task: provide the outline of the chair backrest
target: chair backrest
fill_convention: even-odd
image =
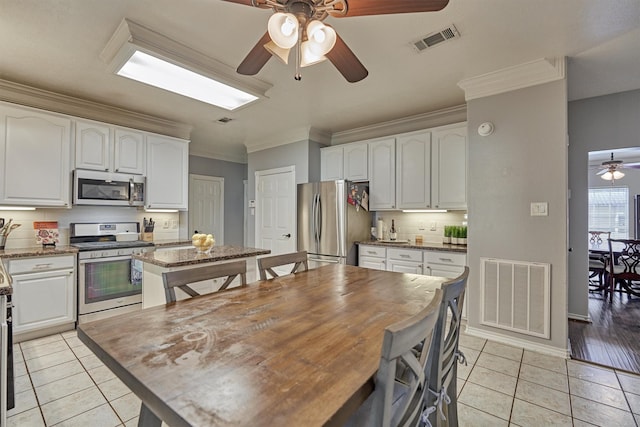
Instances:
[[[640,240],[628,239],[609,239],[609,257],[608,262],[610,263],[608,267],[612,277],[612,280],[619,279],[636,281],[640,280]],[[614,257],[615,253],[613,247],[616,243],[624,245],[624,247],[620,252],[620,256]],[[614,269],[614,263],[617,261],[618,266],[623,267],[620,269]]]
[[[376,375],[376,380],[370,417],[372,426],[416,426],[422,413],[424,396],[427,385],[425,379],[428,349],[431,344],[434,327],[437,321],[443,293],[440,289],[436,289],[433,300],[423,310],[410,318],[394,324],[385,329],[379,368]],[[413,348],[421,345],[426,350],[418,354]],[[404,370],[400,381],[398,373],[399,369]]]
[[[218,291],[226,289],[239,274],[241,278],[241,285],[246,285],[246,261],[242,260],[232,262],[212,265],[190,269],[181,270],[162,273],[166,299],[167,303],[176,301],[175,287],[179,287],[183,291],[192,297],[200,295],[200,294],[187,285],[206,280],[227,277],[227,278]]]
[[[592,230],[588,231],[589,235],[589,244],[592,245],[598,245],[604,243],[604,241],[609,239],[611,234],[611,232],[599,231],[590,231]]]
[[[307,252],[304,251],[297,252],[260,258],[258,260],[258,265],[260,280],[267,280],[267,273],[269,274],[274,278],[280,276],[272,268],[290,264],[294,264],[290,274],[300,271],[304,271],[308,270]]]
[[[437,323],[434,330],[433,343],[430,351],[428,367],[428,385],[429,391],[426,396],[426,406],[433,406],[443,391],[448,392],[449,385],[454,381],[457,374],[458,348],[462,311],[469,272],[469,268],[465,267],[464,272],[459,276],[442,284],[443,295]],[[440,410],[433,413],[434,418]],[[454,399],[455,396],[448,396]]]

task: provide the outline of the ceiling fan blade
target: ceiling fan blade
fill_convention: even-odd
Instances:
[[[439,11],[449,4],[449,0],[357,0],[347,0],[347,13],[344,14],[339,11],[328,12],[335,17],[347,17],[373,15],[395,14],[404,13],[429,12]]]
[[[250,0],[221,0],[223,1],[250,6],[254,6],[254,1]],[[266,2],[258,0],[256,7],[263,8],[270,8],[265,4],[264,3]]]
[[[335,45],[331,51],[325,55],[345,78],[349,83],[354,83],[364,79],[368,75],[368,71],[342,39],[339,35],[336,35],[336,41]]]
[[[626,168],[640,169],[640,162],[635,162],[631,163],[625,163],[622,165]]]
[[[611,171],[608,168],[607,169],[603,169],[599,171],[596,175],[601,175],[605,173]]]
[[[238,67],[237,72],[244,75],[256,75],[264,66],[272,56],[264,47],[265,44],[272,41],[267,31],[253,48]]]

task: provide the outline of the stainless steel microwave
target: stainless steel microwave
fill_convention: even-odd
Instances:
[[[78,205],[126,206],[143,206],[145,194],[145,177],[141,176],[97,171],[74,170],[73,204]]]

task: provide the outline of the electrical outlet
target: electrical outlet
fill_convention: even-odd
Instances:
[[[425,222],[423,221],[419,221],[418,226],[418,230],[423,231],[426,229]]]
[[[430,231],[436,231],[437,229],[437,224],[436,222],[432,222],[430,226]]]
[[[170,228],[169,227],[169,220],[164,220],[163,224],[163,228],[166,229]]]
[[[175,219],[171,221],[171,228],[173,229],[177,229],[178,227],[178,220],[175,220]]]

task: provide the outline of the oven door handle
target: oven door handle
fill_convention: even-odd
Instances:
[[[83,259],[79,260],[79,265],[82,265],[90,263],[108,262],[112,261],[127,260],[132,260],[131,255],[118,255],[114,256],[111,256],[95,258],[91,258]]]

